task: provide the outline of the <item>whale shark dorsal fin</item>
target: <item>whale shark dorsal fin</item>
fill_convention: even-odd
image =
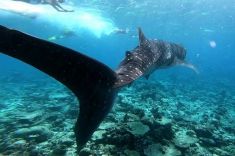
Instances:
[[[147,40],[147,39],[144,34],[141,28],[139,26],[138,30],[139,38],[139,44],[140,46],[144,44]]]

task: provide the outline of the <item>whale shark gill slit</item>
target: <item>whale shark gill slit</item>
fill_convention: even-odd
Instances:
[[[113,88],[116,78],[116,74],[109,68],[105,65],[80,53],[65,47],[33,37],[24,33],[1,26],[0,27],[0,52],[29,64],[54,78],[66,86],[78,97],[80,110],[76,125],[75,126],[75,134],[78,147],[82,147],[88,140],[112,107],[114,98],[116,94],[116,89]]]

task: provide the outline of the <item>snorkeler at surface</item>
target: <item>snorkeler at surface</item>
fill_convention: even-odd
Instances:
[[[134,31],[128,28],[123,29],[119,28],[117,28],[115,29],[110,33],[115,34],[119,34],[123,35],[127,34],[131,35],[129,36],[133,38],[139,37],[133,34]]]
[[[54,35],[49,37],[48,38],[47,40],[51,41],[55,41],[59,39],[62,39],[74,36],[76,36],[76,34],[73,30],[67,29],[65,29],[62,33],[58,35]]]
[[[73,12],[73,10],[68,10],[63,8],[60,4],[61,3],[65,2],[63,1],[65,0],[12,0],[15,1],[20,1],[32,4],[48,4],[50,5],[58,11],[61,12]]]
[[[112,33],[117,34],[125,34],[129,33],[130,30],[128,28],[124,29],[118,28],[116,29],[114,29]]]
[[[55,41],[61,39],[67,38],[69,37],[76,36],[76,32],[74,30],[68,29],[64,29],[66,30],[62,31],[62,33],[48,37],[47,40],[50,41]],[[118,34],[124,35],[130,33],[130,32],[129,28],[121,29],[122,28],[117,28],[113,30],[110,34],[111,34],[120,35]],[[132,34],[131,37],[133,36]]]

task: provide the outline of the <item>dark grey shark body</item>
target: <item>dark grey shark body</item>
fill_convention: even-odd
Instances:
[[[78,147],[79,149],[83,147],[108,113],[112,107],[115,96],[119,89],[131,83],[135,80],[142,76],[147,76],[157,69],[174,65],[177,59],[184,60],[186,54],[184,48],[175,44],[162,41],[151,40],[147,40],[144,36],[143,32],[139,29],[139,34],[140,44],[131,52],[127,52],[125,58],[121,63],[115,73],[105,65],[80,53],[65,47],[46,41],[36,38],[18,31],[9,29],[0,25],[0,52],[20,60],[35,67],[59,81],[69,88],[78,97],[80,110],[79,115],[74,130]]]

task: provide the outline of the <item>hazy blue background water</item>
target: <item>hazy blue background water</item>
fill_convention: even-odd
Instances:
[[[76,7],[75,13],[56,13],[52,15],[39,14],[39,18],[34,19],[11,13],[4,11],[0,11],[0,24],[10,27],[15,28],[39,37],[46,39],[50,36],[60,34],[64,28],[71,26],[71,30],[75,31],[77,35],[54,41],[65,46],[72,48],[92,57],[115,69],[125,54],[125,51],[133,49],[138,43],[136,27],[141,27],[148,38],[155,38],[162,39],[182,44],[187,48],[187,59],[197,67],[201,74],[197,75],[187,69],[180,67],[155,72],[155,79],[162,79],[172,77],[179,75],[185,78],[192,79],[197,79],[202,78],[206,81],[229,82],[233,87],[235,83],[235,54],[234,50],[235,46],[235,0],[200,0],[196,1],[182,0],[112,0],[80,0],[78,1],[72,0],[67,3]],[[111,30],[117,28],[128,29],[131,31],[127,34],[102,34],[96,35],[96,30],[89,30],[81,28],[76,28],[76,22],[82,24],[74,19],[77,10],[90,13],[95,16],[97,15],[102,20],[112,25],[107,28]],[[37,77],[43,74],[20,62],[4,55],[0,55],[0,72],[2,76],[14,72]],[[216,46],[210,45],[210,43],[216,43]],[[97,25],[94,22],[90,27]]]

